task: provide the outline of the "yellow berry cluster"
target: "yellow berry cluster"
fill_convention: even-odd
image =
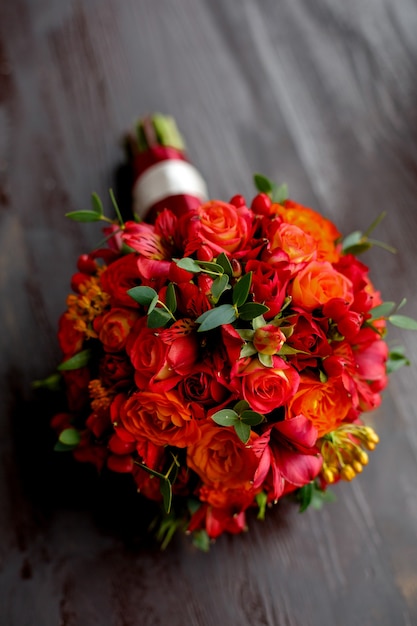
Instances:
[[[320,445],[323,462],[321,476],[326,483],[331,484],[335,482],[339,479],[350,481],[358,474],[362,472],[364,466],[367,465],[369,459],[366,450],[370,451],[374,450],[379,441],[378,435],[371,427],[362,425],[350,424],[346,424],[322,437],[320,441]]]

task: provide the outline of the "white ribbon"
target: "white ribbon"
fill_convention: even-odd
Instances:
[[[158,163],[148,168],[138,179],[134,185],[133,190],[133,207],[136,214],[142,219],[148,210],[156,203],[168,197],[178,195],[190,195],[198,198],[203,202],[208,199],[208,193],[206,184],[201,175],[195,167],[189,163],[178,159],[170,159]]]

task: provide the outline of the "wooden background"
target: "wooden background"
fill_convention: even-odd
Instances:
[[[207,180],[211,196],[227,200],[237,192],[252,197],[254,171],[288,184],[292,197],[325,213],[345,233],[366,228],[381,211],[389,213],[375,235],[399,249],[395,256],[377,248],[363,256],[385,300],[409,299],[404,313],[417,317],[416,273],[417,249],[417,3],[412,0],[90,0],[0,0],[0,473],[0,623],[4,626],[238,626],[417,625],[417,333],[390,330],[389,344],[404,343],[414,364],[392,375],[382,408],[369,417],[382,440],[364,473],[351,484],[339,484],[334,490],[338,501],[300,515],[293,503],[280,503],[262,524],[251,518],[249,534],[220,538],[207,555],[194,550],[187,537],[178,538],[164,554],[136,538],[143,514],[120,477],[105,488],[92,472],[51,451],[53,441],[48,426],[49,400],[32,392],[31,381],[52,373],[60,357],[55,333],[78,255],[97,243],[97,226],[71,223],[63,216],[66,211],[88,207],[93,190],[105,198],[123,174],[121,139],[137,117],[154,110],[174,115],[187,140],[189,155]]]

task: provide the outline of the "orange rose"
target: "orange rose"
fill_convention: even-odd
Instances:
[[[205,423],[200,427],[201,437],[199,441],[188,448],[187,455],[187,465],[198,474],[203,482],[210,485],[220,485],[224,488],[236,488],[253,479],[258,465],[258,460],[250,445],[257,436],[253,431],[248,444],[244,444],[236,434],[233,428],[217,426],[214,422],[210,421]]]
[[[317,429],[319,437],[335,429],[346,417],[352,406],[352,401],[342,383],[341,378],[329,378],[327,382],[323,383],[316,379],[305,376],[301,376],[301,380],[298,391],[289,403],[287,410],[287,419],[301,414],[310,420]]]
[[[231,254],[242,247],[247,241],[251,223],[251,216],[249,210],[245,207],[238,208],[231,204],[218,200],[212,200],[202,205],[197,211],[197,218],[191,218],[190,227],[192,235],[189,239],[191,240],[191,247],[186,249],[185,256],[193,252],[205,244],[212,252],[215,257],[222,252]]]
[[[132,310],[120,308],[113,308],[102,317],[96,319],[94,323],[94,327],[102,344],[107,352],[119,352],[123,350],[125,346],[127,338],[135,322],[139,318],[138,313]]]
[[[270,239],[270,251],[271,259],[274,259],[274,250],[283,251],[288,255],[290,262],[296,264],[308,262],[316,258],[317,243],[313,237],[296,225],[283,222],[276,227],[277,221],[272,222],[274,230]]]
[[[341,234],[332,222],[310,208],[305,207],[290,200],[286,200],[285,205],[274,204],[272,208],[274,213],[280,215],[285,222],[296,225],[312,237],[315,241],[317,248],[317,260],[326,260],[332,262],[336,262],[340,256],[340,252],[339,248],[335,242],[341,238]]]
[[[329,262],[312,261],[303,268],[295,277],[290,289],[294,305],[300,306],[309,311],[311,311],[324,305],[330,300],[334,298],[340,298],[349,304],[353,301],[352,282],[342,274],[336,271]]]
[[[200,434],[197,422],[193,419],[188,406],[183,404],[175,391],[166,391],[161,393],[151,392],[134,392],[120,408],[119,418],[124,428],[138,440],[147,439],[158,446],[169,445],[183,448],[198,441]]]

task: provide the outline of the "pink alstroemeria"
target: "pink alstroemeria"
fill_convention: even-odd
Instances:
[[[309,420],[302,415],[298,415],[289,419],[276,423],[270,427],[253,443],[254,452],[259,455],[260,461],[255,477],[254,488],[258,489],[265,481],[271,486],[267,497],[271,501],[276,501],[290,486],[294,488],[301,487],[310,482],[319,474],[322,464],[322,459],[315,446],[317,438],[317,430]],[[266,477],[270,471],[270,477]]]

